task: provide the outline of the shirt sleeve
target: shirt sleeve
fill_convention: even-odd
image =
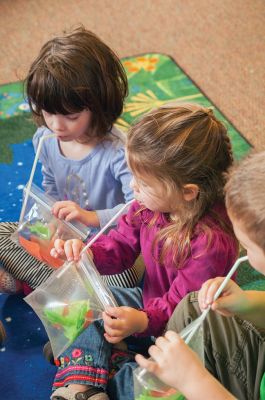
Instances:
[[[125,202],[117,205],[111,209],[99,210],[96,211],[100,222],[100,227],[102,227],[122,208],[124,204],[128,202],[133,199],[133,191],[130,186],[130,183],[132,176],[127,165],[125,157],[125,151],[123,147],[120,147],[115,153],[112,159],[111,167],[111,171],[114,178],[121,186],[122,191],[124,196]],[[114,221],[113,226],[117,225]],[[123,212],[126,213],[126,210]]]
[[[149,321],[148,327],[146,331],[140,334],[135,334],[135,336],[158,336],[163,334],[167,323],[175,308],[185,295],[193,291],[199,290],[204,282],[209,279],[219,276],[225,276],[231,268],[237,257],[238,253],[238,249],[237,242],[227,234],[223,233],[214,233],[209,247],[206,235],[200,236],[193,241],[191,248],[191,255],[186,261],[182,268],[179,269],[176,278],[172,283],[168,292],[162,297],[152,298],[148,300],[143,309],[147,314]]]
[[[127,214],[120,217],[117,228],[112,230],[106,235],[101,235],[91,247],[95,264],[101,274],[113,274],[120,273],[132,266],[140,253],[140,221],[139,223],[140,216],[135,216],[138,203],[134,202],[130,207]]]
[[[42,164],[41,169],[43,179],[42,182],[42,186],[45,192],[57,200],[60,200],[59,197],[53,172],[49,164],[48,149],[47,142],[43,141],[39,156],[39,160]],[[35,152],[36,153],[40,140],[45,134],[49,134],[52,132],[46,128],[42,126],[42,127],[38,128],[36,132],[33,137],[33,144]]]

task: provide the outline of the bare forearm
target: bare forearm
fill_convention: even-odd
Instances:
[[[201,400],[202,398],[205,400],[236,400],[236,398],[230,393],[205,369],[204,372],[200,378],[196,380],[196,384],[195,386],[190,383],[189,387],[190,388],[183,393],[188,400]]]

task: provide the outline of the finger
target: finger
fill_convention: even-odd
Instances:
[[[62,255],[66,254],[65,253],[64,249],[65,241],[61,239],[56,239],[54,242],[54,247],[58,254]]]
[[[77,210],[76,209],[72,209],[66,216],[65,214],[64,220],[68,222],[73,220],[78,219],[79,214]]]
[[[103,311],[102,316],[104,323],[104,325],[106,325],[113,329],[119,329],[122,323],[121,320],[112,318],[112,317],[105,312],[104,313]]]
[[[206,295],[206,299],[205,300],[208,305],[212,305],[213,301],[214,301],[214,297],[221,284],[225,278],[215,278],[212,283],[208,288]]]
[[[210,279],[205,282],[202,286],[199,292],[198,298],[199,304],[201,309],[205,309],[209,307],[212,304],[214,295],[219,285],[218,283],[220,278],[213,278],[215,279]]]
[[[72,244],[72,240],[67,240],[65,243],[64,247],[65,253],[66,256],[68,261],[73,261],[74,259]]]
[[[104,333],[104,336],[106,340],[110,343],[115,344],[121,342],[124,338],[124,336],[120,336],[114,337],[110,336],[106,333]]]
[[[159,360],[160,360],[163,353],[164,348],[163,350],[161,349],[156,345],[152,345],[148,350],[148,352],[153,359],[157,362],[159,362]]]
[[[74,260],[77,261],[79,260],[81,251],[83,247],[83,242],[81,240],[75,239],[74,238],[72,246],[73,252]]]
[[[123,318],[124,314],[123,309],[119,307],[106,307],[106,308],[105,312],[110,316],[114,318],[121,318],[119,319]]]
[[[64,248],[66,256],[68,261],[78,261],[80,257],[81,248],[83,247],[83,243],[79,240],[77,239],[73,239],[65,242]]]
[[[57,217],[58,217],[58,214],[61,208],[66,207],[66,206],[68,203],[68,201],[58,201],[53,205],[52,209],[52,213]]]
[[[220,313],[225,316],[229,316],[233,315],[233,301],[231,305],[231,296],[223,296],[225,297],[221,297],[212,304],[212,308],[214,311],[218,311]]]
[[[211,284],[212,280],[212,279],[208,280],[202,285],[202,286],[198,293],[198,302],[201,309],[202,310],[208,307],[206,300],[207,294],[208,289]]]
[[[155,344],[158,348],[162,349],[166,347],[168,343],[168,342],[167,338],[166,338],[162,336],[160,337],[158,337],[155,342]]]
[[[147,359],[141,355],[139,354],[137,354],[135,358],[136,362],[143,368],[147,369],[149,372],[154,373],[157,369],[157,364],[153,361],[149,359]]]
[[[70,207],[64,207],[62,208],[58,211],[57,219],[58,218],[62,220],[65,220],[68,215],[72,212],[72,208]]]
[[[174,343],[178,341],[180,342],[182,341],[181,337],[176,333],[177,332],[171,331],[170,330],[165,333],[165,337],[168,341],[172,343],[172,342]]]
[[[106,333],[111,336],[118,336],[122,334],[124,329],[123,324],[118,320],[113,320],[109,317],[105,318],[107,319],[103,318],[104,324],[104,328]]]
[[[50,252],[50,255],[55,258],[58,258],[59,257],[59,253],[57,252],[55,248],[52,248]]]

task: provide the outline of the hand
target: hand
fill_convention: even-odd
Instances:
[[[52,211],[55,217],[68,221],[76,220],[88,226],[99,227],[100,223],[96,211],[90,211],[83,209],[76,203],[72,201],[59,201],[54,204]]]
[[[196,353],[194,353],[176,333],[172,331],[167,331],[164,337],[160,337],[156,340],[156,344],[148,348],[152,359],[146,359],[141,355],[136,355],[136,360],[141,367],[145,368],[150,372],[156,375],[158,378],[169,386],[174,388],[181,392],[187,398],[191,400],[196,400],[200,398],[220,400],[236,400],[236,398],[227,391],[204,367]]]
[[[233,281],[229,280],[223,291],[219,297],[215,302],[214,300],[214,296],[216,292],[222,283],[225,278],[223,277],[216,277],[218,278],[211,279],[205,282],[202,286],[199,292],[198,297],[199,307],[203,310],[210,306],[212,310],[216,311],[222,315],[227,316],[232,316],[240,313],[245,311],[247,304],[247,297],[245,292]]]
[[[147,329],[148,323],[148,317],[144,311],[140,311],[130,307],[123,306],[119,307],[110,307],[103,313],[103,317],[105,332],[104,336],[106,340],[110,343],[117,343],[134,333],[138,332],[142,332]]]
[[[50,253],[52,257],[59,258],[65,258],[69,261],[78,261],[80,257],[80,254],[84,246],[85,246],[83,242],[79,239],[73,239],[65,241],[61,239],[56,239],[54,243],[54,247],[51,249]]]
[[[173,387],[185,394],[187,388],[191,385],[191,381],[195,382],[200,379],[206,372],[204,367],[197,355],[190,349],[180,337],[179,335],[172,331],[167,331],[164,337],[157,338],[155,344],[149,348],[149,353],[153,359],[146,359],[141,355],[136,355],[136,360],[141,367],[145,368],[150,372],[155,374],[158,378],[171,387]]]

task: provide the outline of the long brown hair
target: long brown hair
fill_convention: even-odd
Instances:
[[[104,137],[111,129],[113,124],[122,112],[124,99],[128,92],[127,78],[123,67],[116,54],[93,33],[81,26],[71,32],[55,38],[43,45],[38,56],[32,64],[25,81],[25,90],[32,113],[38,125],[45,124],[42,114],[42,110],[52,114],[68,114],[80,112],[88,108],[92,113],[92,131],[96,137]]]
[[[192,201],[183,201],[182,211],[178,217],[159,232],[157,240],[163,240],[162,259],[168,250],[172,251],[174,260],[184,260],[189,252],[189,248],[195,225],[217,202],[224,203],[224,190],[225,179],[224,174],[233,163],[232,150],[226,127],[214,116],[212,110],[196,104],[168,104],[152,111],[146,115],[132,127],[128,134],[127,151],[129,165],[134,175],[148,174],[155,177],[165,184],[165,190],[176,189],[181,191],[185,184],[196,184],[199,189],[198,197]],[[211,236],[209,226],[201,226],[209,237]]]

